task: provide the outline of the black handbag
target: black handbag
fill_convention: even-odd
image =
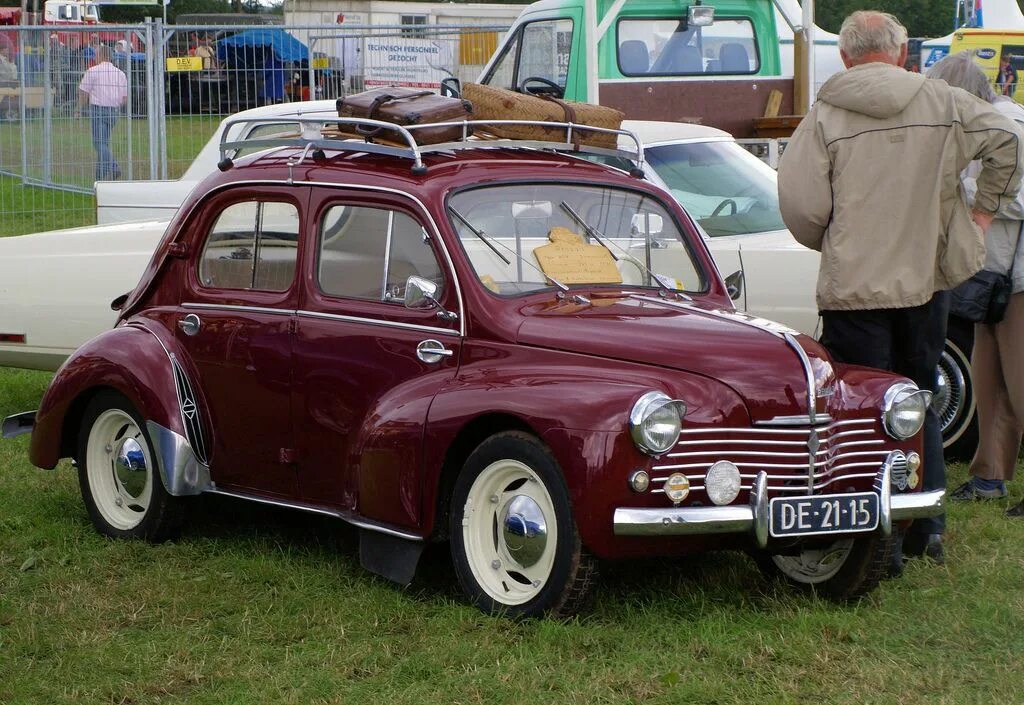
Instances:
[[[1012,279],[1013,267],[1020,244],[1021,233],[1018,232],[1017,245],[1014,250],[1009,271],[1005,274],[983,269],[952,290],[950,313],[957,316],[976,323],[994,324],[1000,322],[1003,318],[1011,296],[1013,285]]]

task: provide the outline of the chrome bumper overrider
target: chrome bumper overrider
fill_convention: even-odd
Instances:
[[[762,470],[754,481],[749,504],[744,506],[641,508],[617,508],[614,514],[614,534],[622,536],[671,536],[751,532],[760,548],[766,546],[768,541],[769,506],[766,488],[768,474]],[[879,530],[886,536],[892,533],[892,522],[936,516],[944,512],[944,489],[906,494],[891,494],[891,473],[894,455],[890,454],[879,470],[874,485],[880,496]]]
[[[36,411],[32,411],[9,416],[3,419],[2,426],[2,438],[13,438],[20,435],[32,433],[35,421]]]

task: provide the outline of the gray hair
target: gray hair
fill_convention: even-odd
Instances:
[[[940,79],[952,86],[960,88],[985,101],[991,103],[996,101],[997,95],[983,70],[973,59],[970,50],[965,50],[953,55],[946,56],[926,71],[927,77],[931,79]]]
[[[898,59],[903,45],[907,43],[908,34],[906,29],[892,14],[875,11],[856,11],[846,18],[841,27],[838,43],[840,50],[853,60],[869,54],[880,53],[890,56],[894,60]]]

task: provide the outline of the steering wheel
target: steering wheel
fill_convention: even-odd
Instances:
[[[518,88],[519,92],[531,95],[552,95],[553,97],[560,98],[564,96],[564,89],[552,80],[543,77],[535,76],[525,78],[521,81]],[[538,83],[543,86],[529,86],[530,83]]]
[[[737,203],[732,198],[726,198],[718,204],[718,205],[714,210],[709,217],[715,217],[721,214],[726,206],[731,206],[731,213],[728,215],[736,215],[738,211]]]

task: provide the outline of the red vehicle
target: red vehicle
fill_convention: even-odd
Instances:
[[[6,420],[6,432],[32,429],[31,461],[52,469],[61,457],[76,458],[86,507],[100,533],[163,540],[180,529],[188,496],[208,492],[335,516],[361,528],[361,561],[370,571],[409,583],[426,542],[449,540],[458,578],[470,600],[486,612],[523,616],[572,612],[595,581],[595,559],[677,555],[726,547],[751,550],[765,569],[840,600],[858,597],[878,584],[896,523],[941,512],[943,491],[921,492],[921,426],[929,395],[899,376],[835,363],[815,340],[737,312],[693,222],[671,197],[638,176],[560,153],[572,145],[465,141],[421,148],[404,129],[405,148],[322,137],[322,118],[267,119],[301,126],[305,135],[223,144],[222,170],[195,189],[176,216],[137,288],[120,305],[119,324],[79,349],[57,373],[37,412]],[[375,129],[383,123],[350,119],[331,121]]]

